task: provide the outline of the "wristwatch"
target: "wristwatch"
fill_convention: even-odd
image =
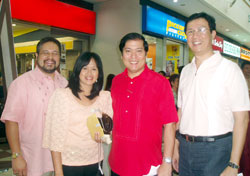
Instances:
[[[17,157],[21,155],[21,153],[19,153],[13,152],[11,157],[13,158],[11,159],[16,159]]]
[[[229,161],[228,166],[235,169],[239,169],[239,166],[236,164],[232,162],[230,162]]]
[[[164,157],[163,161],[166,163],[171,164],[172,162],[172,158],[170,157]]]

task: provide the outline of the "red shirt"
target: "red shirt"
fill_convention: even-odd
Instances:
[[[122,176],[140,176],[148,173],[152,165],[156,166],[162,163],[162,152],[161,148],[162,144],[162,135],[163,125],[169,123],[178,121],[174,100],[170,85],[168,80],[156,72],[149,70],[147,66],[139,76],[132,79],[128,77],[127,70],[115,77],[112,83],[111,93],[113,104],[113,108],[114,114],[113,118],[114,126],[112,136],[113,141],[109,159],[110,166],[114,172]]]

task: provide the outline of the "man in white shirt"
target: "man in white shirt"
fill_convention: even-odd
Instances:
[[[234,63],[222,57],[219,52],[214,53],[212,47],[212,41],[216,34],[216,28],[215,19],[204,12],[191,15],[186,22],[185,30],[187,37],[187,42],[190,48],[194,52],[194,57],[191,63],[184,67],[180,79],[178,98],[178,112],[180,120],[179,129],[175,146],[173,168],[178,171],[180,176],[236,176],[238,172],[240,158],[242,151],[244,145],[249,118],[247,112],[250,108],[247,85],[243,75],[239,67]]]

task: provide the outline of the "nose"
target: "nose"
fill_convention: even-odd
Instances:
[[[131,54],[131,58],[136,58],[136,52],[132,52]]]

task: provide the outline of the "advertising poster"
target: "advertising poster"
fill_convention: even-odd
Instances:
[[[168,77],[175,73],[178,73],[178,63],[180,56],[180,46],[178,45],[167,45],[166,62],[166,73],[167,77]]]

